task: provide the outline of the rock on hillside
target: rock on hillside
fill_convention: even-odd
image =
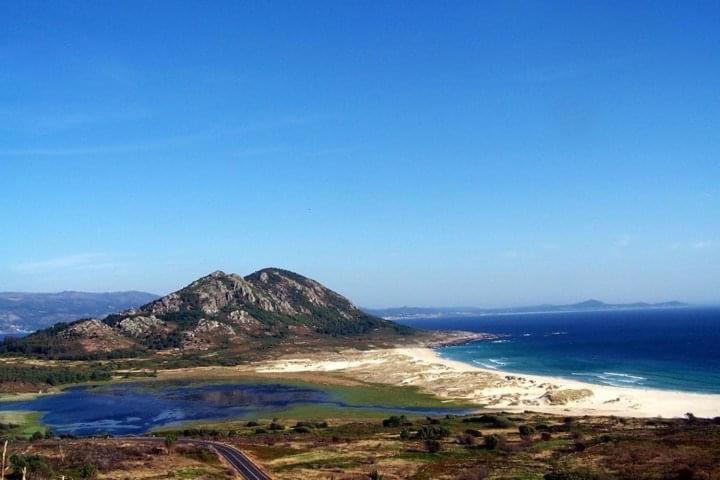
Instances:
[[[320,341],[324,338],[365,337],[382,337],[386,339],[413,333],[411,329],[370,315],[357,308],[347,299],[316,281],[286,270],[267,268],[244,277],[217,271],[199,279],[182,289],[137,308],[109,316],[102,320],[84,320],[68,324],[60,324],[18,340],[7,340],[3,346],[5,350],[56,357],[116,356],[163,350],[182,352],[222,349],[252,348],[286,342],[304,343],[310,340]]]

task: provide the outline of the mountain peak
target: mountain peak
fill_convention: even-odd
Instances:
[[[255,346],[289,341],[301,337],[304,343],[324,337],[371,336],[380,334],[385,340],[393,335],[409,333],[410,329],[370,315],[360,310],[347,299],[316,281],[293,272],[278,268],[264,268],[244,277],[218,270],[198,279],[181,289],[140,307],[109,316],[102,321],[106,328],[100,327],[97,322],[57,327],[37,332],[23,340],[28,344],[38,344],[37,351],[61,356],[73,351],[78,355],[113,351],[109,338],[115,338],[124,351],[180,350],[237,349],[244,351]],[[63,333],[70,330],[72,334]]]

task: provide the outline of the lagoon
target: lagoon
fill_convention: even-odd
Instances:
[[[40,396],[31,400],[0,403],[0,410],[11,411],[38,411],[42,413],[42,422],[59,434],[70,434],[82,436],[103,434],[122,435],[134,435],[146,433],[160,427],[173,426],[196,420],[270,418],[292,407],[306,405],[337,407],[349,409],[424,415],[439,415],[449,413],[459,413],[458,409],[446,408],[404,407],[348,403],[335,393],[318,388],[303,387],[285,384],[220,384],[200,385],[188,383],[143,383],[139,382],[105,385],[96,387],[84,386],[69,388],[60,393]]]

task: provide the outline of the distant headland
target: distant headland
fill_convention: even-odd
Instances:
[[[464,307],[396,307],[380,309],[365,308],[364,310],[370,314],[386,319],[401,319],[447,317],[462,317],[484,315],[501,315],[563,312],[592,311],[618,310],[629,309],[683,308],[691,305],[677,301],[671,301],[655,303],[638,302],[634,303],[612,304],[593,299],[571,304],[546,304],[530,306],[498,308]]]

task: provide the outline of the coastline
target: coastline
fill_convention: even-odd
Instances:
[[[347,350],[331,353],[313,353],[302,357],[290,356],[260,363],[253,369],[258,373],[323,372],[340,374],[364,382],[414,386],[448,400],[461,400],[478,405],[478,409],[518,412],[527,411],[573,416],[680,417],[689,412],[699,417],[720,417],[720,395],[629,387],[618,387],[599,385],[556,377],[514,373],[480,368],[471,364],[445,358],[432,348],[425,345],[361,351]]]

